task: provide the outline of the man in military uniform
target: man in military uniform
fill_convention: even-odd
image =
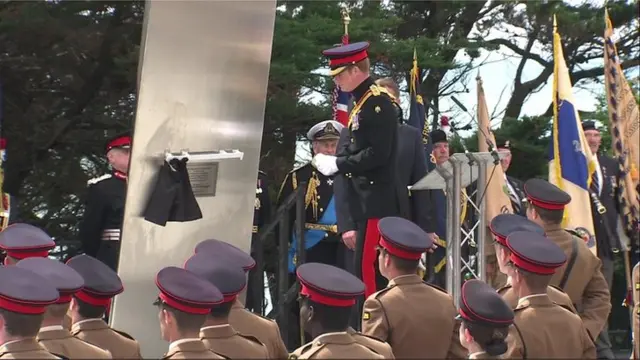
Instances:
[[[549,284],[557,286],[567,293],[574,304],[592,339],[596,339],[606,324],[611,308],[610,295],[606,281],[601,271],[602,265],[600,261],[588,248],[585,241],[561,227],[565,207],[572,199],[567,193],[545,180],[539,179],[531,179],[525,182],[524,190],[529,202],[527,209],[527,217],[543,227],[547,236],[562,249],[569,260],[566,265],[556,271]]]
[[[493,236],[498,268],[505,275],[509,277],[512,273],[513,269],[509,264],[511,255],[506,243],[506,238],[512,233],[518,231],[528,231],[544,235],[544,229],[539,225],[524,217],[513,214],[499,214],[491,220],[489,228]],[[577,312],[569,296],[560,289],[551,285],[547,289],[547,293],[553,302],[566,308],[577,314]],[[513,290],[510,277],[508,279],[506,285],[497,290],[497,291],[512,308],[516,308],[518,301],[518,296]]]
[[[127,175],[129,164],[131,141],[131,136],[128,132],[117,136],[108,141],[105,149],[105,153],[113,172],[88,181],[88,192],[86,200],[84,216],[79,226],[79,236],[84,253],[97,258],[113,269],[117,270],[120,248],[120,233],[123,221],[127,184]]]
[[[503,170],[506,184],[513,211],[514,213],[522,216],[526,216],[526,206],[525,208],[526,197],[523,190],[524,183],[520,180],[512,176],[506,175],[512,159],[511,144],[509,140],[503,139],[497,139],[497,150],[505,155],[500,161],[501,166]]]
[[[396,109],[391,96],[376,85],[369,75],[370,67],[367,51],[370,43],[360,42],[325,50],[323,54],[328,57],[332,75],[337,85],[344,91],[351,92],[356,102],[349,116],[349,141],[346,147],[339,150],[336,157],[317,153],[313,160],[318,171],[329,177],[339,172],[348,178],[346,194],[352,219],[357,222],[356,243],[352,239],[344,245],[356,250],[355,262],[359,276],[365,284],[367,296],[376,291],[375,274],[375,248],[379,235],[377,224],[381,217],[398,215],[398,188],[396,176],[396,162],[398,122]]]
[[[0,286],[0,330],[0,358],[15,359],[60,359],[57,355],[52,354],[36,341],[36,337],[41,326],[47,306],[55,303],[59,297],[57,289],[44,278],[28,270],[14,266],[0,267],[0,279],[2,279],[2,286]]]
[[[457,318],[462,321],[460,328],[460,343],[470,352],[468,359],[482,359],[497,358],[507,351],[506,339],[509,332],[509,328],[513,323],[515,315],[512,309],[495,291],[491,286],[479,280],[474,279],[465,282],[461,289],[459,314]]]
[[[443,290],[425,282],[416,273],[421,255],[431,247],[431,239],[419,226],[405,219],[397,217],[387,217],[380,220],[379,225],[380,236],[378,261],[382,275],[390,280],[386,288],[368,297],[364,304],[362,320],[362,330],[364,334],[389,342],[396,357],[400,359],[424,358],[427,351],[430,358],[464,358],[467,352],[460,344],[458,335],[459,325],[454,318],[457,312],[452,297]]]
[[[73,336],[68,329],[63,328],[63,323],[73,294],[80,290],[84,285],[84,280],[75,270],[60,262],[47,258],[29,258],[18,262],[16,266],[33,272],[43,277],[52,285],[56,287],[59,293],[59,298],[55,304],[48,305],[45,313],[43,322],[36,340],[49,351],[67,358],[102,359],[111,359],[112,357],[110,353],[91,344],[83,341]]]
[[[278,207],[282,204],[291,193],[296,190],[300,183],[307,183],[305,201],[305,246],[306,251],[305,262],[319,262],[338,266],[338,247],[340,239],[337,233],[337,225],[336,208],[333,193],[334,175],[327,176],[318,171],[313,164],[309,162],[289,173],[283,182],[278,199]],[[313,154],[334,155],[340,132],[343,127],[339,122],[332,120],[326,120],[315,125],[307,132],[307,137],[312,143]],[[295,206],[290,210],[290,229],[286,230],[291,237],[288,263],[289,271],[292,275],[297,265],[296,251],[298,242],[293,228],[295,221]]]
[[[84,287],[73,295],[69,310],[72,325],[71,333],[78,338],[110,352],[114,359],[141,359],[140,346],[131,336],[123,332],[110,328],[103,318],[114,297],[124,291],[122,282],[116,272],[100,261],[83,253],[70,259],[67,264],[84,278]]]
[[[20,224],[12,224],[0,233],[0,248],[6,255],[4,259],[4,265],[12,265],[23,259],[34,257],[48,257],[49,251],[55,247],[55,243],[51,237],[42,230],[32,225],[19,223]]]
[[[258,175],[256,187],[256,195],[254,209],[251,249],[251,257],[262,256],[264,264],[270,279],[270,288],[274,277],[277,273],[277,256],[273,256],[274,249],[265,249],[262,244],[258,244],[258,235],[262,227],[268,224],[271,218],[271,206],[267,182],[267,175],[262,171],[258,171]],[[258,272],[253,266],[248,275],[248,282],[245,306],[250,310],[258,313],[262,311],[263,305],[254,291],[264,291],[264,283],[263,274]],[[260,254],[256,253],[260,250]]]
[[[160,292],[155,304],[159,309],[159,319],[162,338],[170,343],[168,351],[163,359],[225,359],[208,348],[199,338],[200,329],[212,307],[223,301],[223,295],[216,287],[207,281],[188,271],[177,267],[167,267],[159,271],[156,277],[156,284]]]
[[[223,302],[212,306],[200,331],[200,337],[207,347],[228,358],[235,359],[269,359],[269,352],[266,346],[259,340],[252,336],[239,333],[229,322],[231,309],[241,291],[246,287],[245,273],[239,264],[232,264],[227,261],[212,261],[212,256],[206,251],[200,251],[186,261],[184,268],[216,286],[223,295]]]
[[[518,231],[510,234],[505,241],[511,253],[510,258],[512,268],[512,285],[519,298],[515,313],[515,330],[504,358],[543,359],[557,358],[570,359],[596,359],[595,346],[580,317],[568,310],[552,302],[547,294],[547,289],[553,275],[568,259],[561,248],[543,235],[534,232]]]
[[[267,347],[271,359],[282,359],[287,357],[288,353],[281,336],[279,326],[274,320],[260,316],[245,309],[237,296],[235,301],[231,308],[229,319],[230,325],[240,333],[256,337],[259,340]],[[196,254],[204,251],[210,257],[213,262],[221,261],[226,262],[235,266],[240,265],[246,273],[255,267],[256,263],[254,259],[242,250],[226,242],[212,239],[200,242],[195,249]]]
[[[434,223],[436,238],[436,242],[439,247],[434,253],[428,256],[428,282],[443,288],[446,286],[446,243],[447,235],[446,231],[447,217],[447,202],[445,190],[439,189],[425,191],[428,193],[432,203],[431,210],[431,217]],[[430,139],[432,146],[432,155],[437,166],[442,165],[448,161],[450,156],[449,144],[446,133],[442,130],[435,130],[430,133]]]
[[[349,316],[358,296],[364,293],[365,289],[364,283],[353,275],[344,270],[329,265],[318,263],[305,263],[297,268],[297,276],[300,283],[300,290],[301,304],[300,313],[303,329],[312,336],[313,341],[298,348],[290,355],[289,359],[303,358],[308,359],[383,359],[383,355],[376,352],[374,348],[368,347],[362,336],[353,336],[348,330]],[[380,341],[373,338],[367,338],[368,341]]]

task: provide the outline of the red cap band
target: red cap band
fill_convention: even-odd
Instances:
[[[422,257],[422,252],[418,253],[416,252],[398,248],[392,243],[388,241],[381,235],[379,242],[380,246],[381,246],[388,252],[392,255],[396,256],[400,258],[411,260],[418,260]]]
[[[34,257],[39,257],[44,258],[48,257],[50,248],[43,250],[39,249],[35,251],[30,251],[26,249],[12,250],[6,250],[7,256],[8,256],[18,260]]]
[[[85,290],[81,290],[74,294],[78,299],[79,299],[88,304],[96,306],[102,306],[106,307],[107,306],[111,303],[112,297],[97,297],[84,291]]]
[[[367,50],[362,51],[346,57],[331,59],[329,59],[329,66],[332,68],[353,64],[363,60],[368,57]]]
[[[0,150],[2,150],[6,149],[6,139],[4,138],[0,138]]]
[[[129,136],[123,136],[115,139],[108,143],[107,148],[107,152],[112,149],[116,147],[120,147],[124,146],[131,145],[131,137]]]
[[[61,304],[68,303],[71,301],[72,297],[73,294],[60,294],[59,298],[56,302],[56,304]]]
[[[13,312],[21,314],[42,314],[45,312],[47,304],[29,305],[18,303],[8,299],[0,297],[0,308]]]
[[[177,301],[164,293],[160,291],[159,297],[163,302],[172,307],[176,309],[187,313],[194,314],[199,314],[204,315],[209,314],[211,310],[210,308],[194,307],[188,305]]]
[[[330,306],[341,307],[347,307],[355,305],[355,298],[337,298],[325,295],[318,292],[311,288],[306,286],[302,281],[300,294],[308,297],[312,301],[322,304]]]
[[[528,198],[530,203],[541,208],[549,210],[564,210],[566,204],[562,203],[553,203],[542,201],[538,199],[533,198],[529,196]]]
[[[521,269],[535,274],[544,275],[551,275],[555,273],[555,269],[561,266],[562,264],[555,266],[545,265],[545,266],[527,261],[527,260],[519,256],[511,250],[510,259],[516,267]]]

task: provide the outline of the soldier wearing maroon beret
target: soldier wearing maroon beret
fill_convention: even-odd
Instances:
[[[55,247],[55,243],[51,237],[42,230],[32,225],[19,223],[10,225],[0,233],[0,250],[5,251],[4,265],[12,265],[20,260],[32,257],[39,257],[43,258],[48,256],[51,249]]]
[[[50,352],[62,355],[68,358],[99,359],[111,359],[112,357],[109,352],[73,336],[69,330],[63,327],[63,323],[72,299],[72,295],[79,291],[84,285],[84,279],[74,269],[58,261],[48,258],[36,258],[20,260],[15,266],[32,271],[46,279],[48,283],[56,287],[59,293],[59,298],[55,304],[48,305],[44,316],[44,320],[37,337],[38,342]]]
[[[349,116],[348,130],[350,139],[341,148],[337,149],[336,156],[317,154],[313,159],[314,166],[324,175],[329,176],[339,173],[345,177],[347,184],[345,194],[352,219],[356,222],[356,241],[350,240],[344,244],[355,251],[356,273],[366,285],[365,297],[377,291],[375,267],[376,247],[379,235],[377,224],[382,217],[399,215],[398,201],[400,194],[406,197],[406,188],[402,189],[396,178],[396,160],[398,123],[396,109],[393,99],[386,90],[376,85],[370,75],[370,64],[367,51],[369,47],[369,42],[359,42],[324,50],[323,54],[328,58],[332,76],[336,84],[343,90],[352,94],[356,103]]]
[[[132,139],[130,132],[118,135],[108,140],[105,147],[105,153],[112,170],[111,174],[106,174],[88,181],[88,187],[84,215],[79,226],[79,235],[83,252],[102,261],[113,269],[117,271],[120,247],[120,233],[123,221],[127,184],[127,177]]]
[[[509,350],[504,354],[504,358],[543,359],[557,358],[572,359],[596,359],[595,345],[580,317],[568,310],[552,302],[547,293],[547,288],[553,276],[566,262],[567,258],[561,248],[546,237],[538,233],[526,231],[515,231],[506,238],[506,245],[510,251],[510,264],[513,268],[511,282],[514,290],[518,295],[518,304],[515,310],[515,328],[509,341]]]
[[[389,285],[384,289],[368,297],[364,305],[362,320],[362,333],[388,342],[397,358],[424,358],[426,348],[431,358],[462,358],[466,356],[466,351],[459,342],[458,325],[455,320],[456,310],[452,297],[443,290],[425,282],[416,274],[421,255],[432,247],[432,241],[426,232],[417,225],[406,219],[397,217],[388,217],[380,220],[378,227],[380,234],[378,250],[378,262],[381,274],[389,280]],[[425,324],[437,324],[437,326],[425,326]],[[423,304],[430,304],[427,308]]]
[[[267,347],[271,359],[282,359],[288,357],[288,352],[281,336],[279,327],[277,323],[271,319],[260,316],[246,309],[240,301],[237,297],[231,308],[229,316],[229,324],[240,333],[256,337],[259,340]],[[207,253],[211,259],[210,261],[222,261],[227,263],[231,266],[240,266],[246,273],[255,268],[256,262],[249,254],[234,246],[226,242],[213,239],[200,242],[195,249],[195,253]]]
[[[223,295],[213,284],[184,269],[176,267],[167,267],[158,272],[156,279],[156,284],[160,292],[158,298],[155,303],[158,307],[160,312],[159,317],[161,333],[164,340],[170,343],[168,352],[163,359],[222,359],[226,358],[209,349],[199,337],[200,329],[212,307],[223,302]]]
[[[85,254],[73,257],[66,264],[81,275],[84,281],[84,285],[82,289],[73,294],[69,312],[71,319],[71,333],[78,338],[109,351],[115,359],[141,359],[140,347],[136,340],[126,333],[111,328],[103,319],[109,308],[113,298],[124,291],[122,282],[117,273],[100,261]]]
[[[32,271],[15,266],[0,267],[0,358],[15,359],[58,359],[62,358],[49,352],[35,340],[41,326],[47,306],[55,303],[59,297],[57,289],[44,278]]]
[[[269,359],[269,352],[266,346],[256,337],[239,333],[229,322],[231,308],[236,302],[238,295],[244,290],[247,282],[245,272],[239,263],[231,264],[227,261],[218,261],[205,251],[200,251],[186,261],[184,268],[189,271],[208,281],[219,289],[223,296],[221,303],[213,305],[200,331],[200,337],[209,348],[224,356],[235,359]]]
[[[554,185],[543,179],[531,179],[525,182],[524,189],[530,205],[527,209],[527,217],[543,227],[546,235],[550,239],[562,249],[568,260],[567,264],[557,271],[552,278],[550,284],[559,287],[570,297],[592,338],[596,339],[605,326],[611,309],[610,295],[606,281],[602,272],[602,262],[589,250],[589,242],[593,241],[590,235],[585,240],[578,236],[577,231],[563,229],[562,223],[565,207],[571,200],[570,195]]]
[[[460,328],[460,342],[470,352],[468,359],[497,358],[508,350],[506,340],[510,327],[514,321],[514,313],[510,306],[499,296],[491,286],[479,280],[473,280],[465,281],[462,287],[458,319],[462,321]]]

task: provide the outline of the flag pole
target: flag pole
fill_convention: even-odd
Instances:
[[[341,15],[344,28],[344,35],[347,39],[346,43],[343,39],[343,45],[346,45],[347,42],[348,44],[348,27],[351,20],[350,17],[350,11],[347,6],[348,5],[343,5],[342,9],[341,10]]]

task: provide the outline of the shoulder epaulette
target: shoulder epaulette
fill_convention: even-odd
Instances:
[[[312,162],[308,162],[292,169],[289,173],[290,174],[300,170],[312,164],[310,163]]]
[[[92,185],[107,179],[111,178],[113,176],[110,174],[104,174],[104,175],[91,179],[87,181],[87,185]]]
[[[448,292],[444,289],[436,285],[429,283],[425,281],[423,281],[424,284],[429,286],[446,294],[448,294]]]
[[[136,341],[135,340],[131,335],[130,335],[125,332],[111,328],[111,330],[112,330],[117,333],[128,339]]]
[[[63,360],[69,360],[69,358],[68,357],[55,353],[51,352],[49,352],[53,355]]]
[[[558,302],[553,302],[554,304],[571,313],[577,315],[571,308],[564,304],[556,303]]]
[[[248,310],[246,310],[248,313],[254,316],[268,321],[273,323],[277,323],[276,322],[275,320],[250,311]]]
[[[497,293],[500,294],[505,291],[511,288],[512,286],[511,284],[507,284],[503,286],[496,290]]]
[[[244,338],[252,341],[260,345],[264,345],[259,339],[253,336],[240,333],[238,333],[238,335]]]
[[[362,336],[384,344],[386,344],[386,342],[376,337],[372,336],[360,332],[356,332],[352,335],[361,336]]]
[[[293,353],[289,354],[288,359],[293,360],[298,359],[298,357],[308,351],[313,347],[314,343],[313,341],[309,343],[304,345],[300,348],[296,349]]]
[[[578,238],[582,239],[582,237],[578,232],[573,229],[564,229],[565,231]]]
[[[385,288],[380,290],[373,294],[374,298],[378,298],[380,296],[384,294],[396,286],[394,285],[390,285],[392,286],[388,286]]]
[[[556,285],[549,284],[548,286],[557,290],[563,293],[565,293],[565,291],[563,289]]]

